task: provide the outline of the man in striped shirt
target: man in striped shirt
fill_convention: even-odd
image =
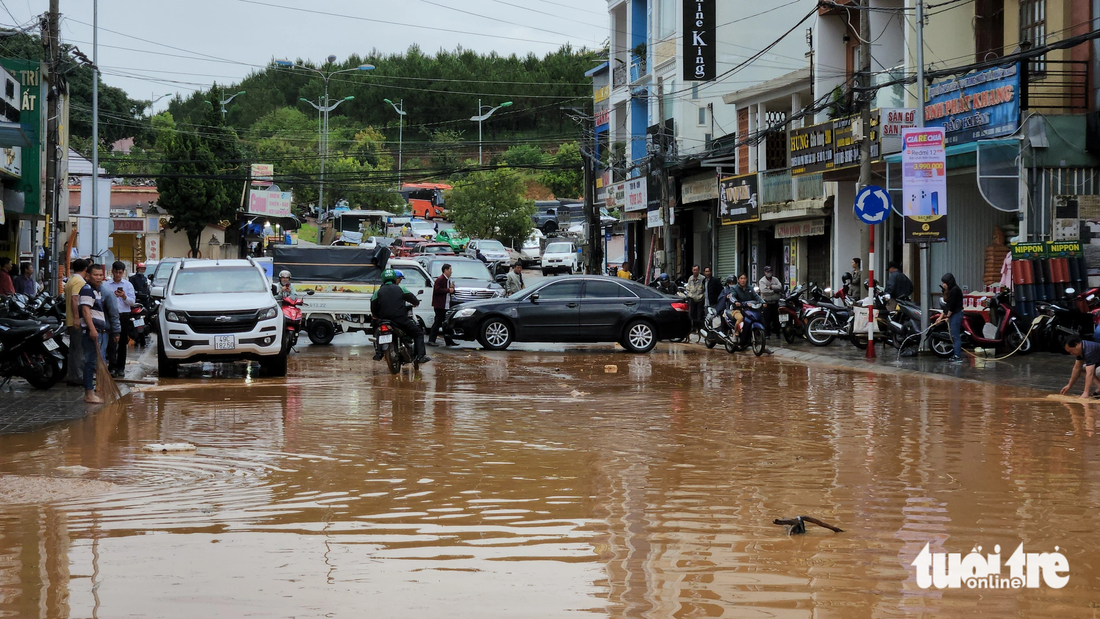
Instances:
[[[84,401],[88,403],[102,403],[103,399],[95,394],[95,380],[97,355],[106,356],[107,332],[102,299],[99,290],[105,275],[103,264],[94,264],[88,268],[88,282],[79,290],[78,301],[80,312],[80,325],[83,333],[82,342],[84,353],[84,364],[83,379],[85,391]]]

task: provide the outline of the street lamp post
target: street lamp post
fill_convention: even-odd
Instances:
[[[223,119],[223,124],[224,124],[227,112],[226,105],[238,96],[245,94],[245,91],[240,91],[220,101],[220,109]]]
[[[154,92],[151,95],[149,110],[151,117],[153,114],[153,106],[162,99],[166,97],[172,96],[172,93],[166,93],[157,97]]]
[[[399,116],[399,149],[398,172],[398,188],[401,189],[401,179],[403,167],[402,165],[403,127],[403,119],[406,114],[403,104],[403,99],[399,100],[400,106],[396,105],[389,99],[384,99],[385,103],[390,104]]]
[[[479,98],[478,113],[479,115],[471,117],[471,121],[477,122],[479,127],[479,165],[483,165],[482,148],[482,125],[483,121],[488,119],[494,113],[499,109],[511,106],[513,102],[507,101],[495,107],[487,106],[483,106]],[[486,107],[491,107],[488,112],[482,114],[481,112]]]
[[[325,163],[328,152],[328,113],[336,108],[341,102],[353,100],[354,96],[348,96],[329,105],[328,86],[332,76],[343,73],[374,70],[374,65],[364,64],[354,68],[327,72],[300,64],[295,64],[289,60],[274,60],[275,65],[283,67],[302,69],[314,72],[322,78],[324,85],[324,91],[323,100],[319,105],[303,98],[299,99],[309,104],[319,111],[322,116],[320,131],[321,135],[321,170],[319,186],[318,211],[324,213],[324,175]],[[335,56],[328,56],[328,63],[335,62]]]

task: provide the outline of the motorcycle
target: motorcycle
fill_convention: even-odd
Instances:
[[[148,295],[142,294],[136,294],[137,307],[141,307],[140,318],[142,326],[136,337],[131,336],[135,343],[143,348],[147,345],[148,335],[156,332],[156,326],[155,322],[157,317],[158,305],[155,300]],[[139,316],[136,311],[133,317],[136,327]]]
[[[283,353],[288,354],[293,350],[304,327],[303,311],[299,308],[305,303],[300,299],[292,297],[281,298],[280,304],[284,319]]]
[[[765,352],[766,344],[765,329],[763,319],[763,303],[755,301],[742,303],[742,311],[743,319],[739,329],[736,333],[741,350],[751,346],[755,356],[760,356]]]
[[[381,320],[376,330],[376,342],[383,352],[383,357],[391,374],[399,373],[402,365],[411,363],[415,370],[419,370],[419,364],[416,360],[415,353],[415,344],[412,337],[408,335],[393,323],[386,320]]]
[[[827,346],[833,342],[836,337],[850,337],[854,321],[854,313],[849,305],[845,305],[843,297],[840,304],[832,302],[835,297],[830,288],[819,289],[811,284],[809,293],[810,301],[805,304],[803,320],[806,324],[806,336],[810,343],[816,346]]]
[[[805,290],[804,286],[799,285],[780,300],[778,308],[780,326],[783,335],[787,343],[791,345],[796,337],[805,337],[806,323],[803,319],[803,311],[804,303],[801,298]]]
[[[48,325],[32,320],[19,320],[8,318],[0,318],[0,375],[6,384],[13,376],[21,376],[37,389],[48,389],[58,382],[64,375],[65,359],[61,354],[58,346],[54,339],[54,330]]]
[[[5,303],[0,303],[0,317],[23,321],[31,321],[51,327],[53,341],[62,357],[62,373],[67,372],[68,356],[68,343],[64,325],[63,297],[61,295],[53,296],[44,291],[32,299],[20,294],[8,296]]]
[[[874,297],[875,317],[878,328],[877,340],[881,338],[886,344],[892,346],[902,352],[910,351],[909,354],[915,354],[920,345],[921,324],[921,308],[907,297],[894,299],[896,306],[893,311],[889,309],[890,295],[882,292],[879,287]],[[867,346],[867,337],[864,331],[852,332],[851,341],[859,349],[865,350]]]
[[[1063,345],[1069,336],[1076,336],[1086,340],[1097,340],[1097,326],[1100,319],[1100,290],[1094,288],[1075,296],[1075,290],[1068,287],[1065,291],[1067,298],[1067,302],[1036,302],[1035,307],[1038,315],[1032,332],[1031,338],[1035,347],[1049,352],[1064,353]]]
[[[964,311],[962,325],[962,346],[968,348],[975,347],[994,348],[1009,352],[1017,351],[1021,354],[1028,354],[1032,349],[1031,339],[1019,326],[1016,313],[1008,304],[1009,293],[1006,289],[983,302],[989,313],[989,321],[985,319],[979,311]],[[928,336],[931,349],[938,356],[945,358],[953,355],[953,345],[948,324],[944,321],[930,327]],[[937,312],[936,318],[942,312]]]
[[[715,307],[711,306],[707,308],[702,327],[699,332],[705,346],[710,349],[721,343],[726,349],[731,354],[737,350],[737,345],[735,341],[730,335],[733,329],[727,316],[719,316]]]

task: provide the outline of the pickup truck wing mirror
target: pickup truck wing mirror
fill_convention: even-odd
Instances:
[[[164,290],[162,286],[155,286],[150,288],[150,297],[156,299],[164,299]]]

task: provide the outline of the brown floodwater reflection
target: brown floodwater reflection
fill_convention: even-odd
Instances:
[[[291,379],[254,379],[242,371],[166,381],[88,419],[24,435],[0,436],[0,474],[26,488],[37,476],[95,481],[47,502],[13,502],[0,478],[0,617],[548,617],[580,615],[642,617],[1100,616],[1100,546],[1094,533],[1100,500],[1096,408],[1047,400],[1035,392],[953,381],[878,375],[663,344],[651,355],[633,356],[608,347],[492,354],[466,349],[442,352],[417,375],[391,376],[360,347],[309,348],[292,359]],[[1028,552],[1063,552],[1071,566],[1066,587],[992,591],[920,589],[911,563],[927,543],[933,552],[1002,548],[1003,562],[1021,542]],[[811,527],[806,535],[788,536],[773,518],[811,515],[846,529],[842,534]],[[194,453],[153,454],[141,450],[144,443],[180,441],[196,444]]]

